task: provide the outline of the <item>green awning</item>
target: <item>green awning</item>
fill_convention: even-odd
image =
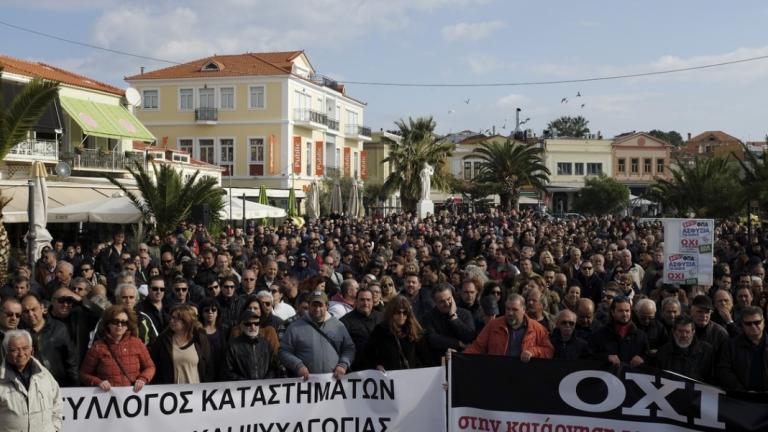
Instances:
[[[142,125],[140,121],[123,107],[68,97],[60,96],[62,106],[71,118],[76,121],[86,135],[117,139],[128,139],[149,142],[155,141],[155,137]]]

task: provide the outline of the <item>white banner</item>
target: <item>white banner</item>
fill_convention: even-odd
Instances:
[[[710,219],[685,219],[665,218],[661,219],[664,225],[664,262],[663,283],[674,284],[688,284],[713,285],[713,248],[715,239],[714,220]]]
[[[64,388],[64,432],[133,432],[137,431],[186,432],[311,432],[441,431],[445,429],[444,369],[432,368],[389,372],[367,371],[349,374],[340,380],[334,380],[330,374],[314,375],[307,381],[292,379],[211,383],[196,385],[148,385],[138,394],[125,387],[105,392],[97,388]]]

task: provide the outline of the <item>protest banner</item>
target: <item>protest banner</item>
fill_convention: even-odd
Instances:
[[[259,432],[263,431],[286,432],[374,432],[404,430],[445,431],[444,369],[440,368],[422,369],[390,372],[368,371],[350,374],[339,380],[333,379],[330,374],[312,375],[309,380],[291,379],[210,383],[195,385],[148,385],[139,394],[126,387],[105,392],[97,388],[64,388],[64,432],[118,432],[141,431],[183,432]]]
[[[768,394],[726,395],[721,389],[671,373],[647,368],[629,368],[609,370],[606,362],[532,359],[528,364],[511,357],[454,354],[449,363],[449,414],[448,431],[570,432],[621,431],[645,432],[670,431],[747,431],[768,430]]]
[[[663,283],[674,284],[690,284],[711,285],[713,281],[713,269],[714,219],[687,219],[665,218],[662,220],[664,228],[664,262]]]

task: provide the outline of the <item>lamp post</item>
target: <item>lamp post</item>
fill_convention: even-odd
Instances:
[[[34,187],[35,187],[34,180],[28,180],[28,219],[29,227],[27,235],[27,255],[29,267],[32,275],[35,275],[36,251],[36,242],[37,236],[35,228],[37,222],[35,216],[36,208],[35,210]]]

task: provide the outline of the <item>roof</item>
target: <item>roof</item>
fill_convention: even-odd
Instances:
[[[271,75],[285,75],[292,74],[293,60],[304,53],[303,51],[289,51],[285,52],[257,53],[247,53],[231,55],[215,55],[195,60],[185,63],[124,78],[129,81],[136,80],[214,77],[248,76]],[[203,67],[212,61],[219,66],[218,70],[202,71]]]
[[[140,141],[133,141],[133,149],[139,151],[150,151],[167,153],[168,152],[176,153],[190,156],[190,160],[189,165],[213,170],[224,171],[222,167],[192,158],[190,154],[186,151],[174,148],[170,148],[161,146],[148,144]],[[154,160],[159,163],[179,163],[165,159]]]
[[[39,62],[26,61],[3,55],[0,55],[0,65],[7,72],[29,77],[38,77],[77,87],[95,90],[113,94],[120,96],[124,95],[124,90],[69,71],[64,70],[45,63]]]
[[[739,139],[721,131],[706,131],[695,136],[688,140],[688,142],[696,142],[708,140],[713,140],[722,142],[733,141],[740,142]]]
[[[615,145],[619,143],[633,139],[639,136],[643,136],[654,141],[661,143],[666,146],[672,147],[670,143],[662,139],[655,137],[654,136],[644,132],[633,133],[623,134],[614,138],[613,143]]]

